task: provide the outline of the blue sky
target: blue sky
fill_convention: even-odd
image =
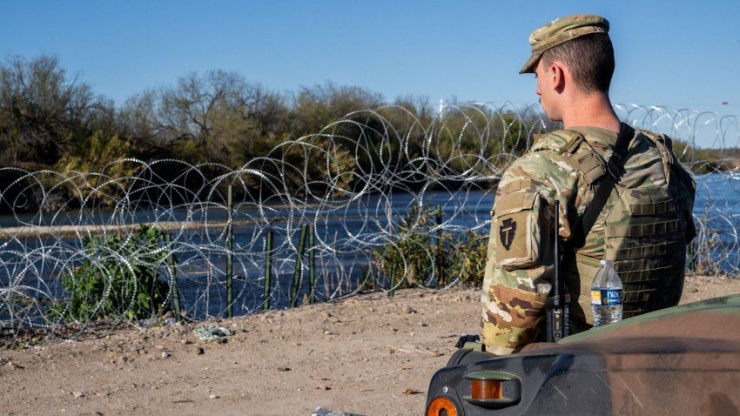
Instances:
[[[29,59],[44,54],[56,55],[65,69],[118,104],[148,88],[174,85],[178,77],[193,71],[202,72],[214,69],[233,71],[276,92],[290,92],[331,81],[338,85],[360,86],[382,94],[389,103],[399,96],[425,96],[436,104],[440,99],[528,105],[536,102],[534,76],[517,74],[529,54],[528,35],[533,29],[561,15],[594,12],[610,19],[618,66],[612,86],[612,101],[740,115],[740,23],[740,1],[589,1],[579,0],[557,1],[434,0],[418,1],[389,0],[363,1],[340,0],[268,1],[140,1],[50,1],[1,1],[0,58],[18,54]]]

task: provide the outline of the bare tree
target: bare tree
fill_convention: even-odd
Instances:
[[[95,100],[89,86],[80,82],[75,78],[69,79],[66,70],[60,66],[58,59],[52,56],[42,56],[29,61],[19,56],[8,58],[7,63],[0,67],[0,143],[7,150],[2,153],[0,163],[7,165],[16,165],[20,163],[53,164],[66,151],[77,135],[89,135],[88,124],[92,119],[93,113],[104,114],[100,110],[110,106],[101,99]]]
[[[292,123],[291,130],[299,134],[307,134],[318,133],[326,126],[340,119],[354,111],[374,109],[382,105],[384,101],[381,94],[374,93],[364,88],[353,86],[337,86],[330,82],[309,88],[303,88],[294,98]]]
[[[193,72],[178,79],[176,86],[148,91],[127,101],[120,114],[127,131],[139,144],[148,144],[149,148],[169,149],[172,155],[192,162],[218,162],[233,166],[243,163],[246,156],[252,154],[247,148],[260,142],[263,137],[275,132],[283,122],[286,109],[278,95],[267,91],[260,85],[248,83],[240,74],[215,69],[202,75]]]

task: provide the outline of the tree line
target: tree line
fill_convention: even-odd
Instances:
[[[329,82],[290,93],[277,93],[234,72],[214,70],[203,73],[189,73],[178,78],[173,86],[151,88],[132,96],[119,106],[67,71],[55,56],[43,55],[30,59],[19,56],[8,57],[0,69],[0,167],[15,167],[28,171],[38,170],[96,172],[116,160],[132,158],[144,161],[174,159],[193,164],[210,163],[236,169],[257,158],[269,156],[300,164],[309,155],[304,152],[289,153],[291,148],[279,146],[289,141],[328,130],[333,136],[360,139],[367,154],[357,161],[355,149],[338,144],[336,168],[362,171],[363,165],[378,162],[382,152],[400,155],[394,163],[402,164],[424,152],[425,157],[443,161],[446,169],[466,169],[465,154],[474,159],[480,155],[519,154],[527,148],[535,125],[543,128],[540,114],[494,113],[482,106],[475,111],[447,116],[442,130],[434,132],[437,144],[430,149],[426,142],[430,133],[427,129],[438,114],[427,98],[399,97],[391,105],[406,111],[393,111],[380,94],[355,86],[338,86]],[[382,148],[399,144],[400,140],[383,140],[387,134],[397,134],[406,146],[403,152]],[[14,178],[0,178],[1,189]],[[355,187],[358,179],[353,179],[342,186]],[[308,174],[320,176],[327,174],[319,169]],[[334,123],[357,118],[357,123]],[[376,117],[362,110],[377,110]],[[109,175],[128,173],[123,170]],[[509,159],[494,163],[505,164]]]
[[[399,149],[382,149],[397,144],[383,135],[396,134],[407,144],[403,158],[413,158],[426,151],[425,156],[460,163],[451,153],[457,152],[481,154],[481,131],[489,131],[495,140],[487,140],[485,153],[495,155],[505,148],[509,151],[522,152],[528,145],[528,128],[519,114],[505,114],[499,118],[500,132],[490,132],[492,112],[481,107],[480,114],[453,116],[446,120],[444,131],[435,132],[441,143],[430,150],[423,150],[428,136],[427,128],[438,114],[426,97],[398,97],[390,106],[404,111],[393,111],[380,94],[355,86],[338,86],[329,82],[290,93],[279,93],[247,80],[236,72],[213,70],[201,74],[193,72],[179,77],[174,85],[148,89],[132,96],[119,107],[77,77],[72,77],[55,56],[43,55],[32,59],[16,56],[8,58],[0,68],[0,145],[4,149],[0,156],[0,167],[16,167],[27,171],[42,170],[88,172],[97,172],[114,161],[129,157],[144,161],[174,159],[192,164],[209,163],[237,169],[251,160],[270,155],[296,164],[309,155],[304,153],[289,155],[290,147],[279,147],[287,141],[328,130],[335,137],[361,138],[363,147],[370,150],[363,160],[355,160],[355,149],[339,145],[337,166],[350,170],[360,168],[362,163],[372,164],[379,154]],[[356,112],[356,122],[332,124],[340,120],[351,121]],[[377,110],[376,117],[362,110]]]
[[[0,156],[0,165],[27,168],[92,168],[121,157],[148,159],[175,158],[194,163],[209,161],[237,168],[254,156],[263,155],[278,142],[294,137],[319,131],[324,124],[354,110],[375,107],[382,103],[382,97],[360,88],[335,86],[330,84],[304,89],[292,96],[272,92],[259,84],[248,82],[238,73],[215,70],[203,74],[191,73],[178,78],[175,86],[150,89],[132,96],[117,108],[110,99],[95,93],[89,85],[75,77],[71,77],[55,56],[42,56],[29,60],[16,55],[0,67],[0,144],[5,149]],[[91,152],[91,143],[98,143],[107,152]]]

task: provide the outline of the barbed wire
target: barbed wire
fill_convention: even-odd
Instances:
[[[398,106],[351,113],[314,134],[279,144],[265,157],[255,158],[237,170],[215,163],[191,164],[177,160],[119,160],[95,172],[26,171],[18,168],[0,168],[1,177],[14,178],[0,193],[0,204],[10,210],[0,231],[0,329],[12,336],[32,327],[54,331],[74,323],[83,328],[87,318],[103,315],[114,298],[121,298],[116,307],[120,317],[137,304],[143,286],[118,288],[114,284],[126,270],[132,275],[150,272],[169,288],[151,309],[176,304],[177,311],[194,320],[216,316],[249,314],[267,307],[280,308],[300,303],[337,299],[367,287],[391,291],[402,285],[447,286],[459,283],[460,270],[433,267],[422,276],[410,257],[400,259],[402,267],[389,273],[378,252],[391,246],[401,254],[403,241],[415,243],[427,265],[437,264],[439,252],[415,241],[413,235],[431,239],[471,232],[487,234],[495,184],[506,167],[531,145],[532,135],[557,128],[532,107],[523,109],[507,104],[452,106],[425,120]],[[616,107],[619,116],[630,124],[669,135],[688,144],[676,152],[687,167],[738,166],[737,153],[740,137],[737,117],[656,107],[625,105]],[[699,233],[691,261],[697,272],[737,275],[740,246],[740,177],[737,170],[700,176],[695,215]],[[102,283],[100,298],[76,299],[88,309],[70,307],[74,291]],[[699,138],[719,149],[719,158],[702,159],[695,144]],[[164,233],[153,239],[142,238],[141,223]],[[91,269],[100,281],[85,280],[81,271]],[[131,172],[117,177],[106,172]]]

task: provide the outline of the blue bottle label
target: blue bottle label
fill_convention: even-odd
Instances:
[[[607,305],[611,306],[623,304],[623,296],[622,289],[592,289],[591,294],[591,301],[592,305]]]

